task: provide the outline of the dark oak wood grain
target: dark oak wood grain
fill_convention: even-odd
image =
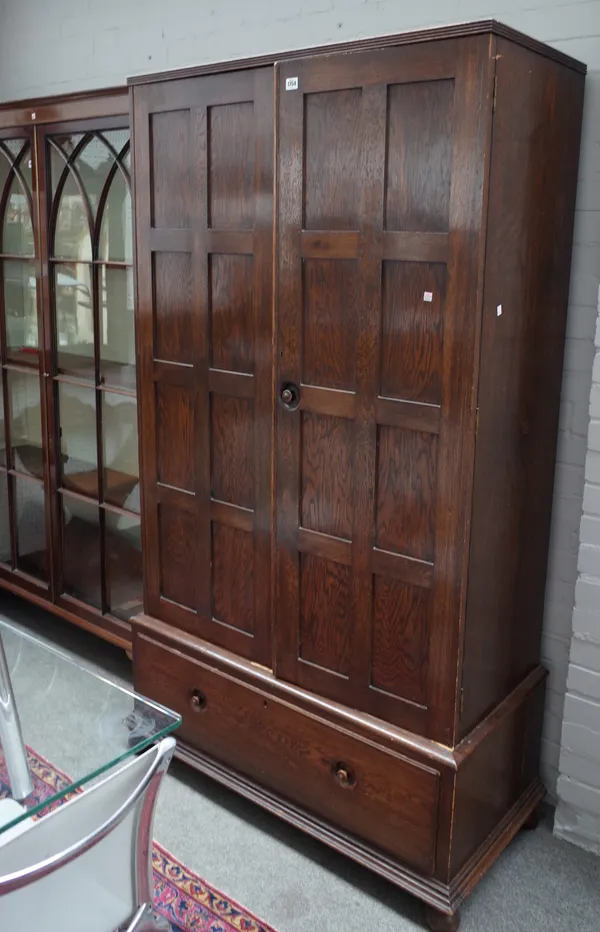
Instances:
[[[483,260],[481,225],[485,174],[468,176],[454,170],[474,147],[482,155],[489,140],[490,114],[481,119],[491,92],[489,42],[472,38],[461,43],[413,47],[408,51],[313,57],[281,64],[280,85],[291,75],[298,78],[298,91],[279,96],[278,387],[298,386],[298,410],[277,407],[277,669],[279,676],[449,741],[456,679],[456,633],[452,624],[459,607],[467,553],[464,546],[474,414],[468,387],[472,385],[477,342],[477,287]],[[308,668],[310,628],[300,634],[301,610],[314,577],[300,572],[310,538],[300,537],[307,530],[351,542],[352,596],[346,607],[351,659],[345,682],[316,664]],[[414,681],[396,685],[384,703],[373,666],[374,644],[392,643],[398,632],[396,649],[401,653],[407,615],[418,618],[419,638],[428,660],[416,703]],[[396,591],[400,585],[423,587],[413,599],[388,598],[385,609],[376,606],[375,589]],[[335,540],[329,549],[321,536],[313,544],[331,560],[337,553],[346,567],[347,549]],[[324,598],[338,599],[337,586],[323,587]],[[357,259],[347,256],[358,239]],[[409,652],[406,670],[416,664]]]
[[[554,470],[577,178],[583,78],[546,59],[532,67],[532,54],[499,39],[494,137],[491,170],[480,376],[478,396],[479,424],[474,478],[470,586],[468,590],[463,673],[464,701],[459,734],[464,735],[539,662],[554,476]],[[515,120],[522,125],[532,111],[540,115],[536,132],[514,133]]]
[[[272,334],[273,72],[258,71],[167,86],[166,94],[140,91],[134,100],[137,215],[138,311],[141,375],[142,471],[144,487],[146,605],[152,612],[266,665],[271,662],[271,532]],[[188,582],[178,598],[186,534],[194,536],[187,553]],[[191,492],[184,500],[164,485]],[[238,586],[231,588],[231,577],[242,574]],[[161,540],[160,522],[170,533]]]
[[[186,715],[181,738],[200,744],[205,751],[235,766],[243,762],[243,769],[275,790],[293,796],[348,830],[362,836],[430,874],[434,865],[440,773],[400,755],[381,750],[342,731],[336,731],[317,718],[306,716],[260,691],[251,690],[205,665],[172,652],[165,655],[165,648],[146,637],[139,637],[135,643],[136,687],[144,692],[150,689],[157,698],[169,696],[170,705]],[[199,688],[206,697],[206,708],[201,714],[190,712],[190,692]],[[343,769],[351,776],[348,785],[336,774]]]
[[[457,929],[462,902],[538,804],[544,792],[538,774],[544,671],[537,664],[556,422],[582,90],[578,64],[491,21],[284,55],[273,69],[257,67],[275,58],[203,68],[134,82],[133,101],[143,190],[137,198],[141,353],[147,614],[136,619],[135,684],[184,713],[182,759],[426,900],[430,928]],[[195,420],[185,490],[157,481],[155,442],[162,389],[188,393]],[[189,151],[157,195],[179,186],[174,204],[160,207],[170,226],[157,230],[147,203],[152,173],[152,123],[157,117]],[[172,357],[156,357],[152,256],[163,253],[192,271],[170,290],[181,304],[181,331],[161,336]],[[188,553],[197,571],[194,584],[181,582],[183,539],[193,534]],[[171,404],[173,447],[183,442],[184,405]],[[530,554],[519,552],[520,534],[537,525]],[[190,362],[172,356],[183,349],[188,305]],[[542,333],[543,306],[556,308],[548,334]],[[170,536],[156,545],[163,512]],[[551,200],[555,223],[541,230]],[[504,328],[507,303],[519,308]]]
[[[153,278],[155,309],[154,328],[154,357],[172,362],[193,364],[192,318],[193,312],[190,256],[186,253],[171,253],[167,251],[156,251],[153,255]]]
[[[440,405],[441,401],[441,366],[443,343],[443,328],[445,304],[445,266],[426,263],[392,262],[386,261],[383,265],[383,302],[381,382],[380,391],[383,396]]]

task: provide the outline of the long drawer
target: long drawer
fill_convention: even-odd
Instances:
[[[426,873],[434,873],[440,776],[438,771],[378,746],[265,693],[143,635],[136,636],[134,647],[135,689],[183,714],[179,737],[274,791]]]

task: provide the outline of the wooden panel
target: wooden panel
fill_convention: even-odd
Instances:
[[[186,228],[190,226],[190,201],[189,197],[190,179],[189,114],[184,110],[174,110],[170,112],[151,114],[150,122],[152,157],[152,186],[151,193],[152,215],[152,225],[156,228]]]
[[[385,425],[435,433],[440,433],[441,411],[438,405],[422,404],[411,401],[378,397],[375,402],[375,407],[377,422]]]
[[[352,499],[351,492],[352,470],[351,429],[348,421],[337,418],[318,416],[303,412],[302,419],[302,482],[301,523],[303,527],[350,540],[352,533]]]
[[[208,387],[210,392],[237,398],[245,398],[250,399],[254,397],[255,381],[252,375],[242,373],[226,371],[219,369],[209,369],[208,374]]]
[[[298,76],[298,93],[279,93],[279,235],[277,383],[300,385],[299,413],[277,407],[278,622],[277,674],[305,688],[449,743],[457,684],[460,612],[464,581],[474,422],[473,392],[483,251],[482,223],[491,114],[489,104],[493,65],[488,40],[477,38],[374,52],[281,63],[279,80]],[[327,535],[351,539],[350,655],[347,679],[326,668],[298,660],[299,610],[303,597],[299,551],[346,564],[346,549]],[[428,666],[421,686],[378,688],[370,685],[375,616],[392,610],[375,605],[373,575],[381,576],[395,593],[401,586],[422,588],[428,609]],[[335,489],[345,470],[332,460],[332,444],[339,464],[348,464],[351,478],[341,494]],[[351,231],[358,233],[358,258],[348,259]],[[350,303],[356,316],[353,335],[344,308]],[[321,534],[313,538],[299,534],[301,525]],[[313,418],[322,418],[328,429],[316,432]],[[307,479],[323,493],[307,495]],[[356,268],[350,287],[344,268]],[[474,161],[485,170],[467,170]]]
[[[431,562],[384,550],[374,547],[371,556],[371,566],[374,573],[383,575],[401,582],[425,588],[432,588],[434,580],[434,564]]]
[[[356,397],[354,393],[340,391],[319,387],[302,385],[300,396],[300,410],[326,416],[332,416],[351,419],[355,416],[356,408]]]
[[[350,260],[304,259],[304,297],[303,382],[313,385],[348,390],[353,390],[355,385],[356,336],[357,316],[360,310],[360,290],[356,263]]]
[[[159,482],[184,490],[191,491],[195,490],[194,425],[193,401],[188,390],[176,386],[156,384],[157,478]]]
[[[387,177],[385,209],[385,230],[417,230],[423,232],[446,232],[449,228],[449,213],[452,167],[454,81],[448,80],[394,85],[388,91]]]
[[[158,518],[161,574],[160,583],[161,596],[195,610],[197,599],[196,583],[198,575],[189,569],[195,565],[195,543],[196,539],[194,515],[159,505]]]
[[[192,245],[192,231],[188,228],[159,228],[148,230],[148,246],[151,251],[162,252],[171,252],[175,253],[184,252],[191,253]]]
[[[211,398],[211,494],[213,498],[252,508],[255,502],[254,450],[253,423],[253,403],[245,399],[229,397],[215,394]]]
[[[349,672],[350,638],[349,616],[351,592],[351,568],[311,554],[301,554],[300,578],[301,590],[299,656],[304,660],[346,676]]]
[[[305,99],[305,192],[304,225],[305,229],[330,230],[358,229],[359,224],[360,198],[360,187],[357,183],[360,153],[360,125],[361,91],[358,87],[345,90],[307,95]]]
[[[156,358],[181,363],[193,363],[194,349],[192,325],[192,302],[191,261],[189,253],[158,253],[153,254],[154,287],[154,354]]]
[[[192,364],[175,363],[162,360],[154,360],[151,366],[152,381],[163,384],[175,386],[193,392],[195,385],[194,368]]]
[[[545,594],[569,282],[581,117],[584,81],[581,76],[501,40],[497,68],[497,101],[494,126],[478,402],[479,422],[474,479],[471,553],[465,631],[464,702],[459,734],[464,735],[538,663]],[[497,304],[505,311],[498,317]]]
[[[145,608],[154,615],[263,665],[271,664],[272,380],[273,196],[273,71],[258,69],[140,90],[135,99],[136,249],[138,268],[138,324],[141,390]],[[180,566],[176,529],[165,538],[159,525],[159,510],[164,524],[180,528],[185,513],[193,546]],[[252,564],[252,591],[240,583],[239,592],[230,582],[240,567]],[[161,485],[161,481],[181,484],[187,493]],[[161,594],[159,580],[167,579],[167,590]]]
[[[253,371],[254,355],[253,310],[253,283],[254,271],[252,258],[248,256],[230,255],[212,255],[210,260],[211,318],[211,364],[217,368],[249,373]]]
[[[254,109],[252,101],[210,106],[208,110],[209,214],[209,227],[228,229],[251,229],[254,221],[254,150],[255,140]]]
[[[180,511],[186,511],[193,515],[196,511],[196,506],[195,496],[193,492],[183,490],[169,485],[158,483],[155,490],[156,502]]]
[[[253,230],[219,230],[211,229],[206,231],[206,245],[208,253],[215,253],[237,255],[253,255],[254,249],[254,235]]]
[[[325,259],[329,258],[344,259],[357,259],[359,254],[360,238],[358,231],[303,231],[301,235],[301,250],[303,258],[315,258]]]
[[[134,649],[135,689],[183,714],[180,737],[315,813],[427,873],[434,871],[440,785],[440,772],[407,757],[385,750],[345,729],[338,728],[313,715],[309,715],[259,689],[250,688],[238,680],[142,636],[137,636]],[[192,712],[190,701],[193,690],[200,690],[206,700],[202,713]],[[350,785],[344,785],[336,774],[346,768]]]
[[[254,528],[254,514],[253,510],[221,501],[211,500],[210,507],[210,512],[212,521],[232,528],[237,528],[252,534]]]
[[[302,553],[307,553],[328,559],[334,562],[350,566],[352,549],[350,541],[331,536],[301,527],[298,530],[298,550]]]
[[[214,618],[235,628],[251,633],[254,629],[254,546],[252,534],[239,529],[213,523],[212,542],[213,602],[213,614]]]
[[[411,262],[433,262],[442,263],[447,261],[448,251],[448,233],[400,232],[395,232],[384,232],[382,240],[384,260],[391,260]]]
[[[432,434],[381,427],[379,431],[376,536],[377,546],[387,550],[399,552],[424,560],[433,561],[435,542],[435,493],[437,454],[437,437]]]
[[[503,705],[497,708],[458,748],[459,762],[455,793],[454,826],[449,873],[453,877],[485,840],[533,781],[544,793],[538,778],[539,745],[543,719],[545,679],[542,669],[532,671],[528,692],[514,691]]]
[[[375,576],[374,585],[374,609],[371,666],[371,686],[420,704],[426,704],[428,650],[430,631],[431,595],[430,590]]]
[[[383,262],[383,315],[382,330],[381,395],[435,404],[441,404],[441,372],[443,337],[443,318],[445,298],[445,266],[426,263]]]

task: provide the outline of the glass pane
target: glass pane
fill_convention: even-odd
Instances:
[[[0,471],[0,562],[11,565],[10,517],[9,515],[8,496],[8,478],[6,472]]]
[[[26,143],[26,139],[11,139],[7,140],[3,140],[2,145],[6,147],[13,159],[16,159]]]
[[[103,408],[102,412],[104,487],[105,500],[133,511],[139,512],[139,475],[138,452],[137,405],[135,398],[109,392],[102,392]]]
[[[126,620],[143,610],[142,580],[141,525],[140,519],[127,515],[119,515],[105,510],[105,533],[109,588],[109,611],[116,616]]]
[[[76,259],[80,261],[91,261],[92,257],[91,235],[88,220],[85,203],[73,173],[69,170],[67,178],[61,193],[54,234],[53,255],[60,258]]]
[[[26,475],[43,479],[43,451],[41,409],[40,382],[39,374],[7,370],[10,413],[10,434],[13,464],[14,469]]]
[[[43,484],[14,476],[17,548],[16,565],[18,569],[44,581],[47,579],[46,536],[45,511],[45,498]]]
[[[93,137],[84,147],[75,161],[75,166],[83,187],[87,195],[94,217],[97,211],[99,200],[110,170],[114,164],[115,159],[107,145],[101,138]]]
[[[75,374],[80,377],[94,380],[94,333],[92,287],[92,267],[86,264],[56,264],[54,271],[54,312],[56,335],[57,359],[59,370]]]
[[[36,271],[34,263],[6,260],[3,264],[7,356],[11,359],[24,362],[38,362],[38,327],[36,289]]]
[[[52,194],[54,198],[59,181],[67,164],[67,160],[77,146],[83,138],[83,134],[79,133],[65,136],[53,137],[52,142],[48,147],[50,154],[50,167],[52,190]]]
[[[18,178],[15,174],[10,184],[8,201],[5,207],[2,240],[2,252],[8,254],[30,256],[35,255],[35,248],[32,221],[28,199]]]
[[[133,270],[129,268],[114,268],[102,266],[99,271],[100,307],[100,367],[102,379],[107,385],[136,389],[133,275]]]
[[[102,221],[100,237],[100,258],[106,261],[117,261],[132,262],[132,208],[130,194],[122,171],[119,169],[113,178],[105,206]]]
[[[45,791],[33,793],[7,814],[4,807],[0,835],[0,843],[8,839],[9,826],[40,814],[47,807],[126,759],[130,759],[179,725],[182,718],[157,704],[117,685],[89,669],[81,659],[73,660],[4,619],[0,621],[0,628],[25,744],[30,749],[29,756],[39,776],[41,767],[46,771],[39,784]],[[55,777],[44,766],[43,757],[52,762],[61,773]],[[10,786],[4,785],[4,795],[11,799],[13,795]],[[2,932],[14,932],[14,922],[9,930],[4,920]],[[5,773],[5,760],[0,752],[0,766]],[[23,920],[23,932],[27,932],[28,924]]]
[[[101,131],[101,135],[110,145],[117,154],[120,155],[122,151],[129,142],[130,136],[130,132],[128,128],[106,131]]]
[[[59,397],[59,419],[61,444],[62,481],[64,486],[94,498],[98,496],[97,448],[96,419],[96,390],[75,385],[59,383],[58,387]]]
[[[97,608],[101,608],[101,556],[99,514],[99,507],[63,494],[62,498],[63,524],[63,583],[65,592]]]

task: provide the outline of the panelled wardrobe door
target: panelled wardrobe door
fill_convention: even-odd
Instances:
[[[142,464],[144,491],[146,608],[149,613],[267,666],[271,663],[271,466],[272,426],[273,74],[271,68],[137,87],[134,96],[138,303],[141,372]]]
[[[466,499],[474,415],[471,404],[476,346],[485,147],[489,130],[490,46],[487,36],[345,55],[317,56],[282,64],[279,70],[278,223],[279,247],[277,377],[277,675],[304,687],[449,744],[454,713],[466,519]]]

